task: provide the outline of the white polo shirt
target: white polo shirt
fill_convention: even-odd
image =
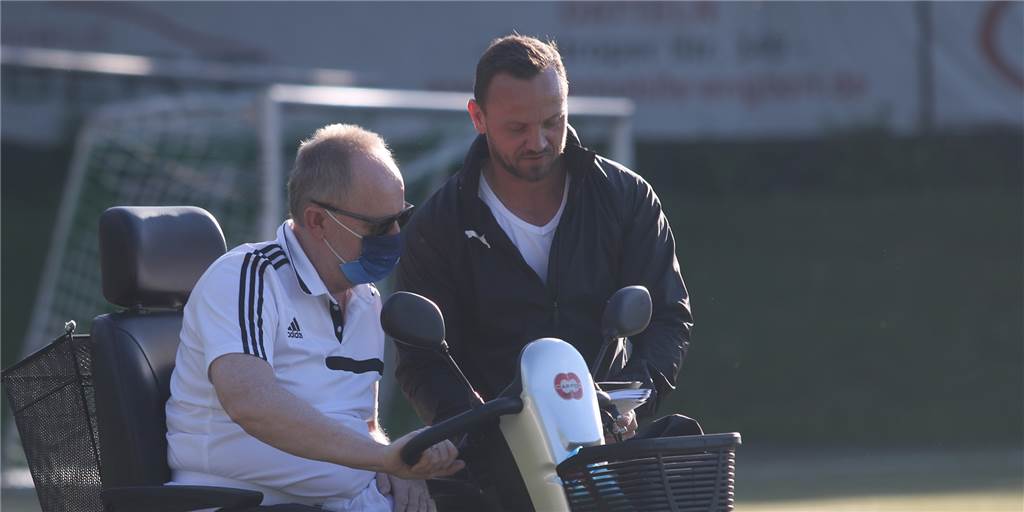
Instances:
[[[374,285],[354,286],[343,315],[301,248],[287,220],[278,230],[276,241],[239,245],[213,263],[198,281],[184,309],[180,341],[170,385],[172,395],[166,405],[168,458],[174,484],[237,486],[265,492],[264,504],[287,502],[315,504],[356,498],[373,481],[374,473],[292,456],[250,436],[226,414],[208,377],[209,366],[217,357],[231,353],[249,354],[269,362],[281,386],[331,418],[369,437],[367,421],[373,419],[375,401],[373,387],[383,374],[384,335],[380,323],[381,299]]]

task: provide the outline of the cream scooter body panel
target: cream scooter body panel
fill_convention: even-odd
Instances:
[[[587,364],[576,349],[564,341],[553,338],[542,338],[531,343],[522,352],[520,362],[523,408],[521,413],[501,417],[500,428],[513,455],[536,510],[551,511],[569,511],[560,477],[556,473],[556,466],[574,453],[579,447],[603,444],[602,426],[594,386]]]

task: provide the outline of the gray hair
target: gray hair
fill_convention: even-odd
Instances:
[[[351,158],[358,154],[375,153],[393,160],[393,155],[380,135],[355,125],[345,124],[332,124],[319,129],[308,139],[301,142],[287,185],[290,217],[299,225],[303,225],[302,212],[311,199],[332,203],[331,198],[345,197],[352,180],[351,171]]]

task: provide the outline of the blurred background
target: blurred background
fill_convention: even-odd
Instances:
[[[267,238],[283,217],[284,178],[298,141],[329,122],[355,122],[379,131],[394,146],[409,187],[409,200],[421,203],[459,163],[474,133],[464,110],[478,57],[492,39],[513,32],[553,39],[561,49],[570,81],[570,118],[585,144],[626,163],[653,184],[672,225],[697,324],[676,391],[659,412],[697,416],[707,432],[741,431],[737,486],[739,510],[1021,510],[1024,505],[1024,210],[1024,4],[1015,2],[867,3],[820,2],[324,3],[4,2],[0,7],[2,234],[2,366],[8,367],[61,334],[64,320],[75,319],[85,333],[93,316],[111,310],[100,295],[95,241],[98,213],[117,204],[193,204],[208,209],[220,220],[230,245]],[[37,510],[7,405],[4,409],[4,510]],[[420,424],[387,382],[383,420],[394,437]]]

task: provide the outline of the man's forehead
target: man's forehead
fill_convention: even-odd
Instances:
[[[485,107],[489,110],[505,112],[542,109],[549,112],[548,116],[556,114],[565,108],[566,98],[566,91],[563,82],[553,69],[548,69],[529,79],[521,79],[505,72],[495,75],[488,89]]]
[[[496,103],[486,113],[493,121],[502,123],[511,122],[520,122],[525,123],[542,122],[557,117],[567,111],[566,104],[562,98],[547,98],[542,101],[522,101],[522,98],[506,103]]]
[[[354,207],[359,205],[368,216],[382,216],[392,214],[397,207],[399,210],[404,200],[404,185],[400,172],[392,159],[385,154],[379,152],[361,153],[353,155],[351,162],[352,177],[349,189],[346,194],[346,202]]]

